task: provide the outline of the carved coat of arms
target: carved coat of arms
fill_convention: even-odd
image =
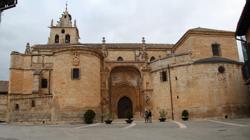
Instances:
[[[73,53],[73,58],[72,62],[73,66],[79,66],[80,62],[79,54],[76,52]]]

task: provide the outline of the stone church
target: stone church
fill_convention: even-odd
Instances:
[[[223,118],[243,117],[250,115],[250,94],[243,78],[241,70],[242,64],[239,60],[236,41],[234,38],[234,32],[202,28],[196,28],[188,30],[180,39],[176,44],[161,44],[147,43],[144,37],[140,43],[107,43],[104,37],[100,43],[80,43],[79,31],[75,21],[72,21],[72,17],[66,8],[56,25],[51,21],[48,43],[30,46],[28,42],[24,53],[12,51],[11,57],[8,98],[6,98],[8,103],[6,118],[6,122],[79,122],[83,121],[83,115],[87,109],[92,109],[97,113],[96,120],[101,122],[107,113],[113,113],[115,119],[120,118],[125,118],[128,111],[133,112],[134,118],[138,119],[142,118],[145,110],[151,110],[153,114],[153,119],[158,119],[160,110],[167,110],[167,119],[181,119],[181,114],[183,110],[188,110],[191,119],[212,117]]]

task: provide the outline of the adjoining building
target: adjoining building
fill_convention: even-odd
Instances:
[[[7,117],[7,111],[8,111],[7,107],[7,103],[8,89],[8,81],[0,81],[0,122],[5,122]]]
[[[141,43],[109,43],[103,38],[101,43],[79,43],[79,31],[77,27],[76,22],[72,23],[72,18],[66,8],[56,26],[51,20],[50,33],[47,44],[35,45],[31,46],[27,44],[25,52],[23,53],[12,51],[11,56],[8,103],[8,112],[7,121],[12,122],[62,122],[73,121],[78,122],[83,120],[83,115],[87,109],[93,109],[97,114],[96,120],[100,121],[107,113],[113,113],[115,118],[122,118],[126,117],[127,112],[133,112],[135,118],[143,118],[145,108],[153,112],[153,118],[158,119],[160,110],[166,110],[170,119],[181,119],[181,114],[183,110],[188,110],[190,115],[190,119],[214,117],[225,118],[249,116],[250,112],[250,107],[249,103],[250,95],[244,81],[241,71],[242,64],[239,59],[234,32],[201,28],[189,29],[176,44],[162,44],[146,43],[145,38],[143,38]]]
[[[246,0],[246,3],[241,15],[241,16],[238,23],[235,35],[237,40],[241,41],[243,54],[244,58],[244,62],[243,71],[244,79],[246,80],[246,84],[250,85],[250,62],[249,64],[250,56],[250,0]]]
[[[1,0],[0,3],[0,23],[1,21],[1,13],[6,10],[14,7],[17,5],[17,0]]]

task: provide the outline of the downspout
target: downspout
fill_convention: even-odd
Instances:
[[[171,114],[172,120],[174,120],[174,116],[173,105],[173,99],[172,86],[171,79],[170,70],[170,66],[168,63],[168,72],[169,82],[170,92],[170,96],[171,110]]]
[[[104,108],[103,103],[103,95],[104,93],[102,92],[106,92],[106,87],[107,87],[106,84],[107,84],[106,81],[106,77],[104,77],[104,73],[105,72],[104,67],[105,64],[103,63],[105,63],[103,58],[101,63],[100,61],[101,65],[102,64],[101,72],[102,70],[100,78],[100,82],[101,80],[102,82],[103,78],[105,79],[105,88],[102,87],[101,92],[101,122],[103,123],[104,117],[103,113],[104,115],[104,111],[103,106]],[[103,90],[104,88],[105,90],[105,91]],[[106,76],[106,73],[105,74]]]
[[[51,93],[51,70],[49,70],[49,86],[48,84],[49,87],[48,92],[50,96]]]
[[[109,86],[109,92],[108,90],[109,94],[109,113],[112,113],[112,107],[111,102],[112,104],[111,99],[111,83],[112,85],[111,78],[111,73],[110,71],[109,78],[109,82],[108,80]]]

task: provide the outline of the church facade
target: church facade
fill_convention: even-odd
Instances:
[[[190,119],[214,117],[224,118],[249,116],[250,112],[250,95],[243,79],[241,71],[242,64],[239,59],[236,42],[234,38],[234,32],[225,31],[202,28],[189,29],[176,44],[157,44],[147,43],[143,37],[141,43],[109,43],[103,38],[101,43],[79,43],[79,33],[76,22],[72,23],[72,18],[66,9],[55,26],[52,20],[50,28],[50,34],[47,44],[31,46],[27,44],[25,52],[21,53],[13,51],[11,57],[8,102],[8,110],[6,116],[6,121],[11,122],[63,122],[67,121],[72,122],[76,122],[83,121],[83,115],[87,109],[92,109],[97,113],[96,120],[99,121],[103,120],[108,113],[113,113],[115,118],[125,118],[127,112],[133,112],[135,118],[142,118],[144,114],[145,109],[152,111],[154,119],[158,119],[160,110],[167,110],[167,119],[181,119],[181,114],[183,110],[188,110],[190,115]]]

